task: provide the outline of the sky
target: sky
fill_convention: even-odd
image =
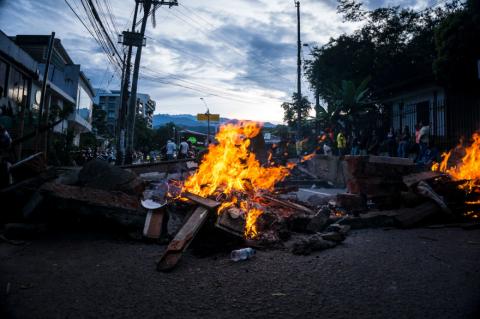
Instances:
[[[205,112],[207,106],[211,113],[218,113],[223,117],[281,123],[283,117],[282,102],[289,101],[292,93],[296,91],[297,45],[296,22],[296,9],[293,0],[202,0],[179,0],[179,7],[162,7],[157,10],[155,28],[149,20],[146,31],[147,43],[142,52],[139,86],[138,91],[149,94],[157,104],[155,113],[182,114],[193,114]],[[8,35],[25,34],[49,34],[54,31],[75,63],[79,64],[95,88],[115,90],[120,86],[120,73],[109,63],[106,55],[67,5],[68,1],[82,19],[87,19],[82,13],[79,0],[0,0],[0,29]],[[310,46],[302,46],[302,59],[308,59],[311,47],[324,45],[331,38],[344,33],[350,33],[361,26],[357,23],[345,23],[336,12],[337,0],[301,0],[301,31],[302,43]],[[112,41],[117,42],[116,32],[130,28],[134,6],[134,0],[94,0],[110,5],[112,14],[111,31]],[[388,5],[395,5],[423,9],[436,0],[363,0],[364,5],[370,8]],[[302,77],[302,92],[313,100],[308,82]]]

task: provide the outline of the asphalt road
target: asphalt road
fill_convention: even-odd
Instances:
[[[19,247],[0,242],[0,317],[5,318],[437,318],[480,318],[480,230],[468,231],[456,229],[376,230],[353,231],[341,246],[307,256],[295,256],[283,250],[259,252],[255,258],[246,262],[232,263],[226,253],[199,259],[188,252],[177,269],[171,273],[159,273],[155,271],[155,262],[164,247],[151,244],[130,241],[109,235],[79,233],[49,235]]]

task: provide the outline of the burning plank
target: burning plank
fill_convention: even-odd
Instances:
[[[187,192],[186,192],[181,195],[186,198],[187,198],[192,201],[207,208],[211,210],[213,210],[217,208],[222,204],[218,202],[207,198],[206,198]]]

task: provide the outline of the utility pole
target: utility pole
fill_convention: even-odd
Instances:
[[[44,117],[47,124],[48,124],[48,111],[45,106],[46,100],[46,90],[47,86],[49,69],[53,50],[55,37],[55,32],[52,32],[49,41],[45,66],[41,91],[41,96],[40,101],[38,121],[36,131],[38,147],[44,149],[45,153],[43,154],[46,160],[47,153],[46,144],[48,142],[42,140],[41,136],[39,136],[39,131],[43,121]],[[47,137],[49,132],[45,132],[45,140]],[[45,110],[45,117],[44,115]]]
[[[301,45],[300,22],[300,1],[295,1],[295,5],[297,9],[297,40],[298,38],[297,45],[297,101],[297,141],[299,141],[301,137],[300,128],[301,130],[301,104],[302,100],[301,83]]]
[[[121,43],[128,46],[127,56],[124,60],[122,72],[122,78],[119,110],[117,122],[116,136],[117,144],[117,154],[116,159],[117,165],[124,164],[125,156],[125,134],[127,114],[127,107],[129,96],[129,90],[131,66],[131,62],[132,50],[134,45],[134,41],[129,41],[131,37],[128,35],[135,35],[135,28],[137,21],[139,2],[140,1],[136,0],[131,32],[124,32],[121,38]]]
[[[129,100],[127,113],[126,148],[126,154],[125,162],[130,165],[132,161],[133,149],[134,133],[137,99],[137,89],[140,64],[142,49],[144,43],[143,39],[145,34],[146,25],[152,5],[157,6],[162,5],[177,6],[178,4],[177,0],[170,1],[156,0],[137,0],[138,2],[142,2],[143,4],[144,17],[143,17],[139,35],[142,40],[142,45],[137,46],[134,68],[132,78],[132,82],[131,95]]]
[[[210,114],[208,106],[203,97],[199,98],[202,100],[205,105],[206,109],[207,107],[207,112],[204,114],[207,114],[207,146],[209,145],[210,141]]]

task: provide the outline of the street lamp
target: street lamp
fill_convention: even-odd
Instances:
[[[207,146],[209,145],[210,141],[210,114],[208,106],[204,98],[203,97],[199,98],[202,100],[204,104],[207,109],[206,116],[207,114]]]

